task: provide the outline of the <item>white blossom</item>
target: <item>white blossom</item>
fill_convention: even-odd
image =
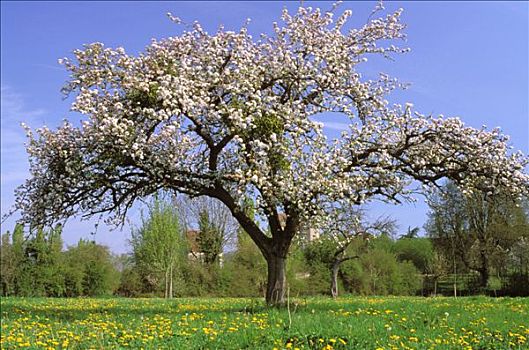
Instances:
[[[108,211],[122,218],[134,200],[164,188],[193,195],[208,195],[221,199],[238,214],[236,205],[248,197],[254,198],[260,213],[270,218],[277,212],[286,211],[290,220],[318,220],[329,204],[341,201],[357,205],[376,199],[393,202],[411,199],[414,180],[428,188],[449,177],[466,191],[507,189],[515,196],[529,193],[529,177],[525,171],[528,157],[508,151],[508,138],[497,130],[467,128],[458,118],[424,116],[413,109],[413,104],[390,106],[387,99],[392,91],[407,86],[385,74],[374,80],[365,80],[356,67],[366,63],[368,55],[378,54],[387,57],[409,51],[394,42],[405,38],[404,24],[400,22],[401,10],[370,20],[361,28],[342,31],[352,13],[348,9],[333,22],[332,12],[323,13],[318,9],[300,7],[295,14],[284,9],[279,23],[274,23],[272,35],[254,41],[244,26],[239,32],[225,31],[221,26],[215,34],[208,34],[197,22],[180,36],[153,41],[146,51],[138,56],[128,55],[123,48],[111,49],[98,42],[74,51],[74,57],[59,60],[72,75],[63,92],[76,95],[71,109],[86,116],[80,128],[67,123],[55,130],[42,128],[33,133],[28,129],[31,178],[17,190],[17,205],[26,221],[49,223],[80,212],[89,215]],[[323,133],[322,124],[312,119],[324,112],[340,113],[350,119],[350,127],[338,138],[330,141]],[[170,19],[179,23],[180,19],[168,14]]]

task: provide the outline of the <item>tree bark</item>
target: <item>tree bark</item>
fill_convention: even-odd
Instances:
[[[267,262],[268,268],[268,277],[266,295],[266,303],[271,306],[281,306],[285,305],[285,297],[287,285],[286,278],[286,262],[287,258],[293,238],[298,231],[299,223],[297,216],[288,217],[284,226],[282,228],[276,214],[269,215],[269,222],[272,234],[272,238],[262,252]]]
[[[480,279],[480,287],[483,291],[484,290],[487,288],[489,277],[489,271],[488,266],[483,266],[483,267],[479,269]]]
[[[457,297],[457,273],[453,276],[455,276],[453,282],[453,287],[454,297]]]
[[[286,284],[286,256],[281,256],[273,254],[266,258],[267,263],[268,267],[268,278],[267,283],[266,296],[265,296],[267,305],[274,306],[281,306],[285,304]]]
[[[486,249],[481,249],[480,253],[481,261],[481,266],[478,271],[480,275],[480,288],[483,289],[483,290],[487,288],[489,277],[489,263],[487,254],[485,250]]]
[[[338,276],[341,264],[346,261],[359,258],[359,256],[345,256],[347,257],[339,258],[335,257],[335,259],[333,262],[331,269],[331,295],[335,300],[338,296]],[[346,248],[339,250],[339,254],[341,254],[345,249]]]
[[[341,261],[335,261],[332,266],[331,273],[331,294],[334,300],[338,297],[338,274]]]

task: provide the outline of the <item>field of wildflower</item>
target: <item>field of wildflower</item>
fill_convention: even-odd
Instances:
[[[169,301],[161,299],[88,299],[1,298],[1,349],[122,349],[126,348],[139,349],[375,349],[529,349],[529,298],[471,298],[367,297],[346,297],[335,300],[322,297],[294,300],[284,309],[271,309],[263,307],[261,299],[174,299]]]

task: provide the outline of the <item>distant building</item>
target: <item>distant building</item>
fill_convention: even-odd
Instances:
[[[319,239],[320,237],[320,230],[313,227],[310,227],[310,225],[302,225],[300,232],[299,238],[308,242],[311,242]],[[282,228],[284,228],[286,224],[286,221],[287,217],[285,213],[280,213],[278,214],[279,218],[279,221]]]
[[[320,230],[312,227],[305,227],[301,232],[302,236],[303,236],[310,242],[317,240],[320,238]]]
[[[186,230],[186,238],[189,245],[188,260],[196,260],[204,263],[205,257],[204,252],[200,251],[198,242],[198,238],[201,232],[197,230]],[[223,252],[218,255],[219,264],[221,268],[223,265]]]
[[[189,245],[190,254],[193,253],[199,253],[199,248],[198,241],[197,239],[200,232],[201,231],[195,230],[187,230],[186,233],[186,238]]]

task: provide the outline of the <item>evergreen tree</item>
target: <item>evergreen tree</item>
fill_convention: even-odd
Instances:
[[[200,210],[198,223],[199,233],[197,239],[198,248],[200,253],[203,254],[203,260],[206,265],[212,265],[217,262],[222,252],[223,246],[223,236],[220,229],[210,218],[208,211],[204,210]]]

